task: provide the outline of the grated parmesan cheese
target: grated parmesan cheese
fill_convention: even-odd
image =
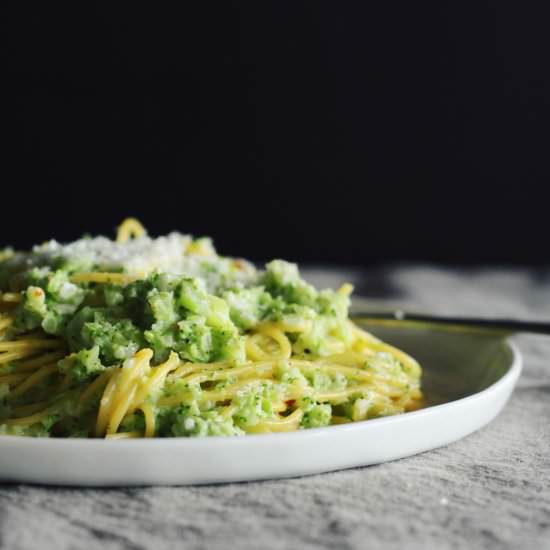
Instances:
[[[165,236],[153,238],[146,235],[120,243],[102,236],[91,238],[83,238],[67,244],[52,240],[33,248],[32,252],[25,257],[27,265],[50,265],[58,257],[85,265],[93,266],[94,271],[116,272],[120,271],[143,278],[154,271],[158,271],[204,279],[207,288],[211,290],[221,286],[244,285],[254,281],[257,274],[253,265],[243,260],[218,256],[209,239],[193,240],[192,236],[173,232]]]

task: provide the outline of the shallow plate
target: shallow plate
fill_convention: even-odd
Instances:
[[[510,343],[491,336],[461,332],[448,332],[420,329],[394,329],[371,330],[388,342],[398,346],[417,358],[424,368],[423,385],[429,406],[422,410],[401,415],[355,423],[288,433],[225,438],[217,437],[198,439],[179,438],[146,440],[40,439],[0,436],[0,480],[49,484],[100,486],[166,484],[196,484],[241,481],[298,476],[379,463],[412,455],[442,446],[466,436],[490,422],[501,410],[509,397],[521,371],[521,359],[518,350]]]

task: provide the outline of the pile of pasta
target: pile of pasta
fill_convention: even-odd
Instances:
[[[246,362],[236,365],[230,362],[196,363],[184,361],[174,352],[161,364],[152,364],[153,352],[147,348],[139,350],[134,356],[118,365],[109,367],[90,382],[77,382],[58,369],[58,361],[69,355],[67,345],[62,339],[50,336],[39,330],[12,337],[9,330],[14,322],[13,311],[21,299],[21,294],[7,292],[0,295],[0,387],[8,388],[2,399],[9,409],[9,417],[0,420],[4,426],[31,426],[53,416],[61,424],[66,417],[86,417],[89,424],[88,436],[117,439],[158,436],[157,414],[162,408],[179,406],[194,399],[200,407],[207,404],[228,418],[236,413],[235,398],[240,392],[257,384],[281,384],[275,377],[282,363],[306,375],[316,372],[343,377],[352,382],[343,389],[332,391],[315,390],[313,386],[287,382],[278,402],[273,403],[274,416],[243,430],[249,433],[284,432],[299,429],[304,413],[297,403],[306,396],[318,403],[333,405],[332,425],[413,410],[421,406],[420,367],[412,357],[353,325],[352,345],[342,353],[312,359],[294,354],[290,335],[304,329],[297,325],[286,325],[280,322],[268,322],[261,324],[245,335]],[[384,354],[403,365],[399,375],[367,368],[370,359]],[[77,275],[82,280],[92,280],[97,283],[110,282],[127,283],[122,274],[94,273],[93,276]],[[120,429],[128,415],[142,414],[144,429],[139,431],[127,431]],[[119,241],[130,238],[142,230],[132,222],[119,229]],[[347,403],[353,403],[351,414],[347,416],[336,414]],[[368,399],[357,399],[367,394]]]

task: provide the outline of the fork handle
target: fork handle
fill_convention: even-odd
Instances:
[[[388,326],[424,326],[428,328],[446,328],[450,330],[458,330],[469,328],[487,332],[492,332],[505,334],[522,333],[530,333],[550,335],[550,322],[532,321],[504,318],[466,317],[442,316],[423,314],[407,313],[401,310],[387,311],[377,311],[359,310],[350,312],[350,319],[359,320],[373,324]]]

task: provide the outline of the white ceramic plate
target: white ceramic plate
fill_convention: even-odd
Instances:
[[[424,390],[430,406],[419,411],[380,419],[284,434],[271,434],[228,438],[218,437],[199,439],[180,438],[144,440],[118,440],[40,439],[0,436],[0,480],[83,486],[197,484],[269,479],[305,475],[379,463],[409,456],[445,445],[469,434],[490,422],[502,410],[521,372],[521,359],[518,350],[511,343],[486,335],[418,329],[371,330],[387,341],[409,352],[420,361],[424,369]]]

